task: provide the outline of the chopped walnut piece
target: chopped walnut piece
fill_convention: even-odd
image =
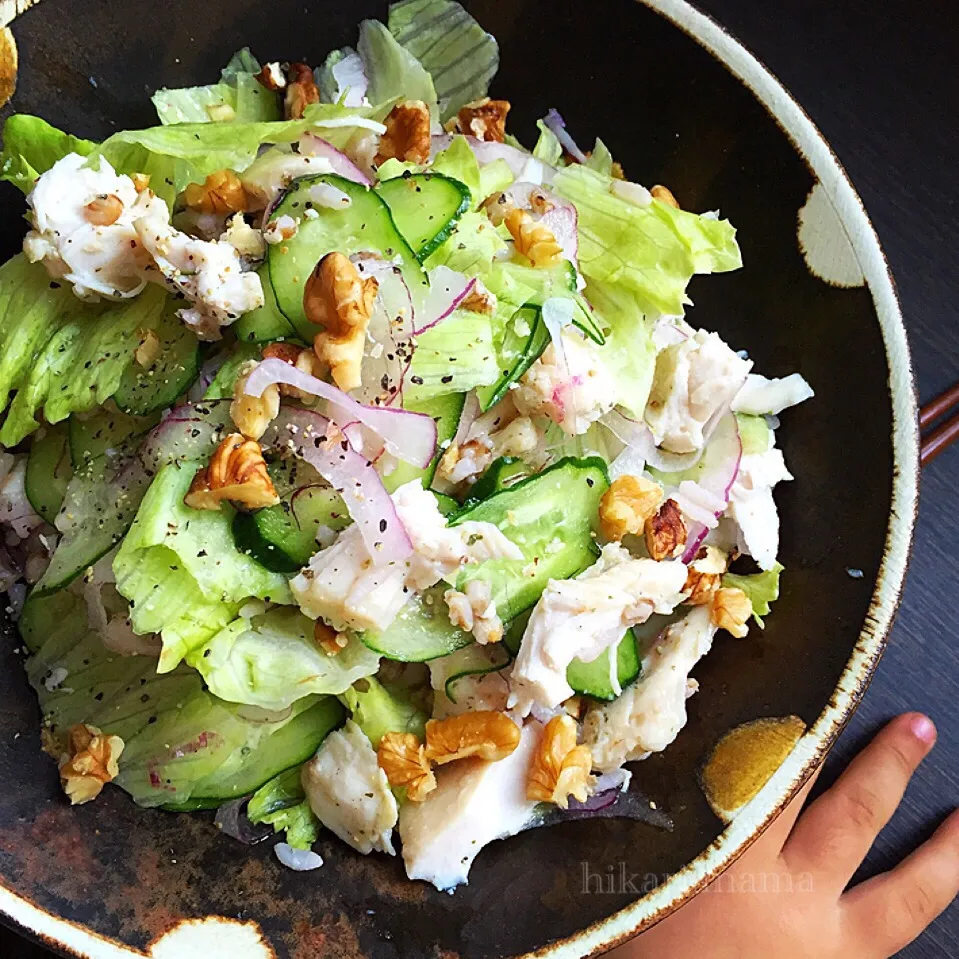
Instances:
[[[160,355],[161,349],[161,342],[157,333],[153,329],[138,330],[139,342],[134,354],[135,363],[146,369],[151,368],[156,362]]]
[[[320,362],[314,351],[310,349],[286,342],[274,342],[265,347],[262,354],[264,359],[276,358],[284,361],[307,375],[315,376],[319,373]],[[287,384],[277,384],[280,395],[303,400],[311,399],[312,395]]]
[[[438,720],[429,720],[426,725],[426,757],[437,764],[443,764],[459,759],[474,756],[487,761],[497,761],[511,754],[520,742],[520,727],[505,714],[491,710],[468,712]]]
[[[113,780],[118,774],[118,760],[124,748],[124,741],[117,736],[103,734],[100,729],[86,724],[79,724],[69,728],[67,754],[62,757],[59,768],[62,787],[73,804],[81,804],[95,799],[100,793],[104,784]]]
[[[310,321],[325,328],[314,338],[314,350],[318,358],[330,368],[335,384],[344,391],[357,388],[361,382],[361,369],[366,334],[378,289],[378,281],[372,277],[363,279],[352,262],[343,253],[333,252],[327,254],[320,260],[307,281],[304,292],[304,312]]]
[[[701,550],[696,559],[689,565],[687,578],[683,591],[690,593],[685,602],[689,605],[706,605],[710,603],[714,595],[721,585],[722,575],[726,570],[727,562],[725,554],[714,546],[706,546]]]
[[[314,640],[328,655],[333,656],[339,654],[348,644],[348,639],[346,635],[338,632],[321,620],[317,620],[314,626]]]
[[[265,64],[259,72],[253,78],[265,88],[276,93],[286,88],[287,84],[287,80],[280,63],[275,61]]]
[[[420,802],[436,788],[436,779],[426,755],[424,747],[413,733],[387,732],[381,739],[377,752],[378,765],[384,771],[391,786],[398,787],[406,787],[408,799],[413,802]]]
[[[229,435],[222,441],[213,455],[208,466],[198,471],[184,500],[186,506],[196,509],[219,510],[222,501],[227,500],[250,509],[277,505],[280,501],[266,467],[260,446],[256,441],[247,439],[239,433]]]
[[[491,588],[488,582],[481,580],[472,580],[465,586],[465,593],[450,588],[444,592],[444,599],[447,604],[451,624],[473,634],[478,644],[485,645],[502,641],[504,628],[492,598]]]
[[[575,719],[580,719],[585,710],[585,704],[583,698],[579,695],[574,695],[561,704],[566,713]]]
[[[280,391],[277,384],[269,385],[258,398],[244,393],[250,375],[258,364],[251,360],[241,366],[233,391],[233,398],[230,409],[231,417],[238,430],[248,439],[259,440],[273,419],[278,415],[280,406]]]
[[[712,599],[710,614],[713,624],[737,638],[744,638],[748,632],[747,622],[753,611],[751,602],[745,593],[740,589],[736,588],[722,587],[717,590]]]
[[[674,500],[668,498],[660,509],[646,520],[644,530],[646,546],[651,558],[658,561],[680,555],[687,540],[687,531],[678,506]]]
[[[96,197],[84,207],[84,218],[93,226],[109,226],[115,223],[123,213],[123,202],[114,194],[105,194]]]
[[[527,211],[517,208],[507,215],[504,221],[509,232],[515,241],[516,249],[531,262],[534,267],[551,267],[562,259],[562,249],[551,230],[540,222],[536,221]]]
[[[504,222],[506,218],[516,207],[515,203],[509,195],[502,192],[492,194],[483,202],[483,208],[494,226],[499,226]]]
[[[287,69],[287,82],[284,103],[284,111],[286,119],[302,119],[308,106],[319,102],[319,91],[316,85],[312,69],[306,63],[290,63]]]
[[[485,288],[481,281],[477,278],[472,291],[460,302],[460,308],[472,312],[489,316],[495,312],[497,301],[496,296]]]
[[[213,215],[223,215],[246,211],[249,207],[249,199],[237,174],[230,170],[224,169],[208,174],[203,184],[192,183],[187,186],[184,192],[184,200],[187,206],[199,213]]]
[[[667,187],[660,185],[655,185],[650,189],[650,193],[653,198],[665,204],[680,210],[680,205],[671,191]]]
[[[555,205],[544,190],[537,188],[531,191],[529,195],[529,205],[533,212],[542,215],[555,208]]]
[[[658,510],[663,498],[663,491],[660,485],[643,477],[624,475],[615,480],[601,498],[599,508],[600,527],[604,537],[611,541],[620,541],[626,534],[639,535],[643,532],[646,522]]]
[[[570,794],[581,803],[588,798],[591,783],[591,753],[588,745],[577,745],[577,724],[570,715],[560,715],[552,718],[546,726],[528,774],[526,795],[528,800],[553,803],[567,809]]]
[[[509,101],[491,99],[487,97],[462,107],[457,116],[458,128],[463,134],[470,135],[482,141],[504,143],[505,139],[505,128],[507,115],[512,107]]]
[[[431,144],[430,119],[429,109],[423,101],[405,101],[395,106],[385,120],[387,131],[381,138],[378,152],[374,161],[378,166],[388,159],[394,158],[406,162],[424,164],[429,160]]]

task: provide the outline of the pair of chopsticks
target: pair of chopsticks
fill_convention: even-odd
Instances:
[[[959,440],[959,382],[922,408],[919,417],[921,436],[921,465],[925,466],[954,442]],[[932,429],[935,423],[947,416],[939,425]]]

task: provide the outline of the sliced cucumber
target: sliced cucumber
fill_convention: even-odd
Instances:
[[[73,467],[69,449],[67,423],[44,427],[34,436],[27,463],[25,485],[27,497],[34,510],[49,523],[53,523],[62,505],[66,489],[73,472]]]
[[[304,316],[303,301],[305,284],[319,260],[328,253],[337,251],[348,256],[362,251],[373,251],[390,260],[397,258],[405,280],[416,302],[427,289],[426,277],[413,251],[396,228],[389,208],[380,196],[368,188],[336,175],[304,176],[295,180],[272,214],[271,220],[287,215],[299,221],[297,232],[291,239],[271,246],[268,255],[269,272],[278,307],[300,336],[309,341],[316,335],[316,327]],[[336,209],[315,205],[310,196],[311,187],[321,183],[331,185],[347,195],[351,202],[349,207]],[[303,215],[310,209],[317,215],[310,217]]]
[[[94,459],[125,446],[151,429],[159,420],[161,414],[157,413],[145,417],[133,416],[119,410],[108,407],[100,407],[89,414],[71,416],[68,423],[70,453],[74,469],[79,469]]]
[[[232,353],[222,364],[203,395],[203,400],[232,399],[234,387],[240,367],[249,360],[258,360],[262,358],[262,348],[259,344],[240,342],[235,347]]]
[[[460,219],[471,207],[472,199],[469,189],[459,181],[437,173],[407,173],[379,184],[376,190],[390,208],[396,227],[409,244],[420,262],[424,261],[448,239]]]
[[[432,491],[436,499],[439,512],[444,516],[450,517],[462,507],[455,499],[447,495]]]
[[[233,328],[239,341],[249,343],[260,343],[295,337],[295,330],[290,322],[279,309],[271,281],[269,266],[265,264],[256,271],[261,280],[265,301],[263,306],[240,317]]]
[[[450,522],[455,525],[468,521],[485,521],[498,526],[523,552],[522,560],[499,559],[461,568],[457,578],[456,589],[463,589],[467,582],[478,578],[489,582],[498,613],[505,623],[535,604],[550,579],[565,579],[575,575],[593,563],[598,552],[593,537],[600,500],[609,485],[605,462],[598,458],[583,459],[564,459],[552,467],[456,514]]]
[[[113,398],[120,409],[130,414],[140,416],[172,406],[180,395],[187,391],[198,375],[200,362],[199,343],[194,333],[175,314],[181,304],[170,296],[153,330],[160,339],[157,360],[148,368],[141,367],[135,360],[124,372]]]
[[[499,643],[486,646],[476,644],[464,648],[454,655],[455,662],[444,684],[444,692],[451,703],[456,703],[457,685],[462,679],[472,676],[482,676],[502,669],[509,665],[513,658],[512,654],[503,644]]]
[[[488,410],[506,395],[511,384],[519,380],[542,354],[550,341],[550,335],[541,318],[540,307],[533,305],[528,305],[515,312],[507,324],[503,341],[498,351],[502,374],[497,382],[487,387],[479,387],[476,391],[483,411]]]
[[[445,656],[474,642],[472,635],[450,624],[448,607],[442,596],[447,588],[446,584],[440,584],[411,599],[387,630],[383,633],[365,632],[360,637],[368,647],[390,659],[405,662],[421,662]]]
[[[297,491],[278,505],[248,513],[236,513],[232,528],[237,548],[247,553],[268,569],[277,572],[295,572],[307,564],[314,553],[318,552],[317,533],[324,526],[336,532],[345,528],[351,521],[340,495],[328,487],[308,487]]]
[[[519,280],[537,291],[529,297],[529,305],[542,306],[547,300],[556,296],[572,299],[573,311],[572,323],[588,337],[600,345],[605,344],[605,336],[598,324],[589,305],[580,294],[578,288],[578,274],[574,265],[568,260],[563,260],[559,265],[548,269],[518,266],[512,263],[510,268]]]
[[[594,698],[606,701],[613,701],[619,695],[614,688],[611,681],[610,656],[616,655],[618,683],[621,690],[637,679],[641,666],[636,640],[631,630],[628,630],[615,649],[608,649],[593,661],[588,663],[578,659],[573,661],[567,669],[567,682],[578,693],[588,695]]]
[[[486,470],[470,490],[464,504],[465,507],[470,507],[504,490],[509,488],[528,476],[530,469],[522,459],[515,457],[498,457]]]
[[[427,489],[432,482],[438,462],[449,442],[456,433],[467,395],[453,393],[418,402],[404,402],[404,409],[428,415],[434,419],[437,425],[437,454],[425,471],[403,461],[399,462],[391,473],[383,477],[383,481],[388,491],[392,492],[406,483],[419,478]]]

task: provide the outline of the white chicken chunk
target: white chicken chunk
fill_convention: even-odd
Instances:
[[[741,389],[752,366],[751,362],[743,359],[727,346],[717,334],[700,330],[681,343],[667,347],[657,355],[654,380],[644,417],[657,445],[676,453],[694,452],[702,448],[705,442],[704,429],[714,415],[728,405]]]
[[[529,416],[544,415],[557,424],[569,435],[579,435],[587,431],[590,425],[612,409],[615,403],[615,392],[613,382],[595,346],[578,333],[564,330],[561,334],[562,351],[552,342],[519,381],[519,387],[513,391],[512,398],[518,411]]]
[[[400,813],[399,832],[402,843],[402,853],[408,877],[429,882],[442,892],[467,882],[468,872],[477,854],[490,842],[519,833],[532,817],[537,802],[526,799],[527,775],[543,729],[538,723],[529,722],[523,728],[519,745],[509,756],[494,763],[470,758],[437,769],[437,788],[420,803],[405,803]]]
[[[133,223],[140,213],[136,208],[138,194],[130,177],[116,174],[107,160],[101,157],[98,170],[87,166],[88,158],[77,154],[68,154],[41,176],[27,198],[33,227],[24,238],[24,252],[29,262],[42,262],[52,277],[70,282],[77,297],[85,300],[120,299],[136,296],[147,284],[144,268],[149,261],[139,242]]]
[[[534,610],[526,629],[511,677],[510,707],[523,717],[535,707],[553,709],[575,693],[566,680],[567,667],[576,657],[590,663],[622,638],[626,629],[645,621],[654,613],[669,613],[681,602],[687,575],[687,567],[679,559],[657,562],[650,559],[635,559],[620,545],[613,543],[604,547],[600,560],[574,579],[549,582]]]
[[[348,720],[343,728],[328,735],[311,761],[305,764],[301,774],[302,784],[311,808],[323,825],[359,852],[365,854],[375,851],[396,855],[392,843],[392,830],[398,820],[398,808],[385,773],[378,765],[376,753],[369,740],[355,722]]]
[[[255,272],[244,272],[236,246],[224,240],[208,241],[192,237],[173,228],[170,223],[169,210],[164,200],[148,191],[137,202],[140,213],[134,224],[137,236],[145,249],[149,252],[168,286],[185,297],[192,304],[189,308],[178,311],[178,315],[203,340],[220,339],[222,327],[229,325],[244,314],[264,305],[264,296],[260,278]]]
[[[686,702],[697,687],[688,677],[695,664],[709,652],[717,627],[712,623],[709,606],[699,606],[668,628],[644,660],[641,678],[613,702],[591,708],[584,720],[584,740],[591,750],[594,768],[604,772],[616,771],[624,762],[644,759],[651,753],[662,751],[675,740],[687,721]]]
[[[338,629],[374,630],[382,632],[392,623],[414,591],[426,589],[445,579],[451,579],[461,566],[494,558],[521,559],[523,554],[497,527],[490,523],[468,522],[451,528],[438,509],[436,498],[416,480],[397,489],[392,496],[397,513],[412,542],[414,554],[402,563],[375,563],[364,543],[358,527],[352,526],[342,532],[332,546],[315,554],[308,565],[290,584],[294,597],[305,614],[314,619],[322,618]]]
[[[781,449],[773,448],[763,453],[742,456],[738,474],[730,492],[730,503],[727,514],[738,527],[738,550],[751,556],[763,570],[769,570],[775,565],[779,546],[779,517],[772,491],[777,483],[794,479],[785,464]]]
[[[784,378],[769,379],[763,376],[751,373],[747,377],[745,383],[733,400],[731,409],[735,412],[758,415],[769,414],[775,415],[790,407],[797,405],[811,398],[815,395],[810,385],[800,374],[794,373]]]

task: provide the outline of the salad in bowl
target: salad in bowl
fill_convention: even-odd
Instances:
[[[24,191],[29,228],[20,253],[0,268],[0,512],[4,533],[0,570],[24,644],[25,666],[43,711],[42,739],[71,803],[91,802],[111,783],[142,805],[178,812],[213,808],[222,830],[249,843],[279,832],[278,859],[298,871],[323,865],[313,846],[324,828],[361,853],[401,854],[409,876],[448,891],[466,882],[472,861],[487,843],[571,816],[617,814],[639,761],[666,749],[684,727],[694,668],[721,629],[740,639],[761,625],[779,591],[777,483],[793,479],[775,442],[781,411],[813,396],[803,377],[763,378],[742,348],[691,322],[690,279],[742,267],[733,227],[716,213],[685,211],[667,187],[631,182],[600,139],[584,152],[554,109],[541,122],[531,151],[508,132],[509,102],[487,95],[499,62],[496,40],[450,0],[406,0],[391,7],[387,24],[363,21],[356,47],[332,52],[323,64],[260,62],[243,49],[211,85],[155,92],[159,125],[90,142],[20,113],[6,121],[0,176]]]

